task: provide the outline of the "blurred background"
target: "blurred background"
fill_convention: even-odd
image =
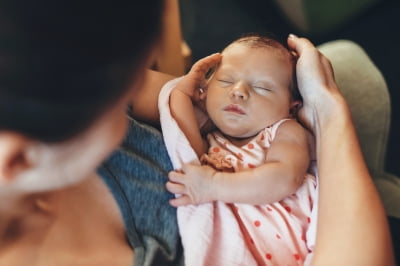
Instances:
[[[347,39],[358,43],[367,53],[382,73],[387,83],[391,99],[391,127],[386,159],[386,170],[400,177],[400,55],[400,30],[398,29],[400,12],[400,0],[394,0],[179,0],[182,34],[191,51],[191,64],[203,57],[220,50],[233,40],[245,33],[253,32],[274,34],[278,39],[285,40],[289,33],[307,37],[316,45],[339,39]]]

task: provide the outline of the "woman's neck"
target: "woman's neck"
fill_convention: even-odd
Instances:
[[[133,252],[126,240],[125,229],[118,206],[108,188],[98,176],[94,175],[78,184],[64,189],[51,192],[26,195],[14,200],[7,209],[3,208],[0,214],[0,265],[122,265],[131,265],[133,260]],[[19,208],[19,212],[10,212],[14,208]],[[4,199],[0,197],[0,201]]]
[[[32,232],[39,231],[49,226],[55,218],[54,212],[51,209],[51,194],[45,193],[40,194],[24,195],[19,195],[19,197],[12,197],[8,196],[7,198],[2,197],[0,201],[7,201],[7,205],[2,204],[0,212],[0,247],[16,241]]]
[[[64,209],[65,205],[70,203],[69,198],[73,197],[76,193],[76,191],[86,187],[93,181],[94,177],[90,177],[75,185],[65,188],[53,191],[27,194],[17,192],[13,193],[9,192],[0,194],[0,246],[1,243],[10,239],[16,239],[26,233],[46,228],[58,218],[60,209]]]

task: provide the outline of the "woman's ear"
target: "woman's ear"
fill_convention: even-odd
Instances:
[[[30,168],[32,164],[29,160],[27,153],[29,148],[32,143],[32,140],[28,138],[13,132],[0,132],[0,182],[11,182],[22,172]]]

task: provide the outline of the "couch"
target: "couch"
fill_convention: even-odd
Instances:
[[[333,66],[336,80],[338,85],[349,104],[365,160],[383,201],[388,216],[400,218],[400,179],[397,177],[385,171],[385,162],[386,150],[390,125],[390,98],[386,83],[381,73],[371,60],[363,49],[357,44],[351,41],[345,40],[337,40],[320,45],[318,48],[325,56],[329,58]]]

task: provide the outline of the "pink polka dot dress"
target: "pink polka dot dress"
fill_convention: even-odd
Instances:
[[[315,241],[309,239],[309,226],[316,215],[312,215],[314,204],[316,200],[316,180],[314,174],[306,174],[303,183],[295,193],[280,201],[270,204],[260,205],[238,204],[227,204],[237,220],[246,245],[252,255],[258,262],[262,261],[264,265],[301,265],[308,264],[312,254],[312,246],[309,242]],[[284,119],[265,129],[247,144],[241,147],[237,147],[231,143],[218,132],[207,135],[210,146],[208,155],[203,157],[203,162],[223,171],[241,171],[245,169],[256,167],[264,163],[268,150],[278,128],[287,119]]]

